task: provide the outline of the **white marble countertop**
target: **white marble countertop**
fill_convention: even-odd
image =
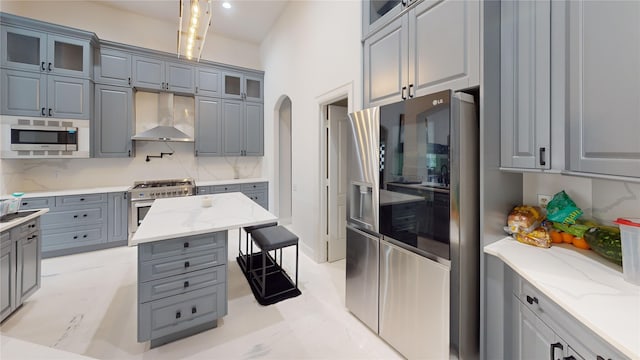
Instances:
[[[391,191],[381,189],[379,194],[380,196],[379,200],[381,205],[392,205],[412,202],[423,201],[424,199],[423,197],[412,195]]]
[[[256,203],[240,192],[161,199],[154,201],[149,211],[131,240],[132,245],[169,239],[232,229],[278,221],[277,217]],[[203,198],[211,198],[212,206],[203,208]]]
[[[196,186],[209,186],[233,184],[242,184],[249,183],[264,182],[268,182],[268,179],[264,178],[246,178],[244,179],[236,179],[220,180],[216,180],[200,181],[196,180]]]
[[[49,208],[42,208],[44,209],[18,211],[23,212],[36,211],[35,213],[25,216],[26,217],[17,218],[11,221],[4,223],[0,223],[0,232],[8,230],[14,227],[27,222],[40,216],[45,214],[45,213],[49,212]]]
[[[578,249],[570,245],[553,245],[549,250],[520,243],[509,237],[484,247],[484,252],[498,257],[523,278],[614,347],[632,359],[640,359],[640,287],[627,282],[622,277],[622,268],[607,261],[592,251]]]
[[[92,188],[85,188],[65,190],[39,191],[35,192],[24,192],[23,198],[49,197],[56,196],[78,195],[85,194],[104,193],[119,192],[123,192],[127,191],[131,185],[127,186],[98,187]],[[12,197],[12,194],[6,194],[1,196],[3,199]]]

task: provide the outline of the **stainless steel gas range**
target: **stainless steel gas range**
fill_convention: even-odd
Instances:
[[[184,179],[152,180],[144,181],[136,181],[132,187],[128,189],[130,202],[129,223],[129,242],[151,207],[154,200],[162,198],[166,198],[190,196],[194,195],[196,186],[193,178],[186,178]]]

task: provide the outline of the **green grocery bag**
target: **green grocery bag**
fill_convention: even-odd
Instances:
[[[581,209],[577,207],[574,201],[563,191],[560,192],[554,195],[553,199],[547,204],[547,219],[553,222],[557,222],[567,224],[575,224],[575,221],[584,213]]]

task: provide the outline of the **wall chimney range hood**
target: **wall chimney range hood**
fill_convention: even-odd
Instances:
[[[157,121],[153,121],[154,126],[143,131],[137,133],[130,139],[140,141],[159,141],[182,142],[194,142],[194,138],[175,127],[174,116],[174,94],[161,92],[158,96],[158,117]]]

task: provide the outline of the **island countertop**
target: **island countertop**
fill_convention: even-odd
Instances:
[[[11,221],[0,223],[0,232],[9,230],[17,226],[25,223],[31,220],[43,215],[49,211],[48,207],[42,209],[28,210],[19,211],[22,213],[32,212],[29,215],[22,217],[17,218]]]
[[[248,226],[263,224],[277,221],[277,217],[240,192],[160,199],[156,199],[132,239],[133,245],[194,235],[227,230]],[[211,207],[203,207],[203,200],[207,196],[211,201]]]
[[[484,247],[484,252],[498,257],[510,266],[513,270],[607,342],[632,359],[640,359],[640,287],[623,281],[621,267],[606,261],[592,251],[576,249],[569,245],[555,245],[548,249],[544,249],[519,243],[511,238],[506,238]]]

